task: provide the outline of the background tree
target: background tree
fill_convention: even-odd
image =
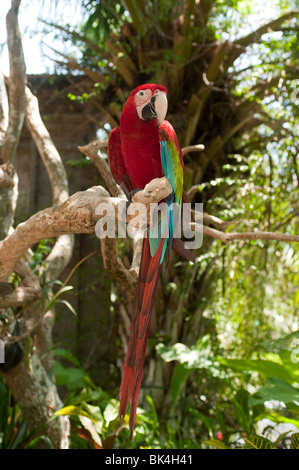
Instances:
[[[260,359],[265,353],[265,346],[256,346],[298,329],[298,309],[297,280],[298,246],[285,242],[297,241],[298,221],[298,164],[297,160],[298,120],[296,81],[298,77],[298,43],[297,10],[282,11],[276,18],[243,35],[237,32],[255,7],[254,3],[201,1],[163,2],[117,2],[82,1],[89,14],[89,20],[76,31],[56,25],[59,33],[71,38],[78,47],[76,54],[69,57],[61,53],[56,61],[60,67],[85,73],[76,95],[71,93],[70,99],[90,102],[97,111],[96,124],[103,137],[117,124],[127,95],[132,88],[147,81],[163,83],[168,88],[169,106],[168,118],[175,127],[185,154],[185,188],[192,202],[204,202],[204,244],[196,254],[198,263],[189,266],[173,256],[169,271],[163,273],[151,326],[151,337],[144,377],[145,389],[154,400],[150,402],[152,411],[157,410],[160,426],[150,431],[163,444],[172,436],[177,445],[197,442],[200,428],[201,442],[220,428],[227,438],[238,430],[252,432],[253,418],[240,404],[248,401],[247,377],[241,378],[223,374],[216,356]],[[7,235],[13,219],[12,164],[24,116],[46,166],[52,184],[53,204],[58,206],[34,215],[3,240],[0,249],[2,282],[16,269],[25,279],[13,293],[2,298],[1,308],[26,307],[20,316],[15,309],[12,317],[20,317],[21,331],[27,339],[30,332],[35,352],[26,355],[21,363],[3,374],[31,429],[42,424],[60,404],[54,383],[47,380],[43,398],[52,390],[55,402],[40,407],[41,413],[36,422],[34,395],[39,395],[46,372],[52,370],[53,357],[50,353],[53,297],[48,305],[40,296],[40,285],[20,257],[35,243],[42,239],[59,236],[39,273],[40,280],[43,274],[48,282],[58,278],[71,256],[73,243],[71,233],[91,233],[97,220],[94,209],[104,197],[118,195],[104,158],[98,157],[98,149],[105,149],[105,142],[92,143],[81,150],[98,168],[107,191],[100,186],[68,198],[67,182],[61,161],[37,113],[35,100],[27,87],[20,40],[14,50],[9,38],[18,38],[17,21],[10,29],[8,18],[8,41],[12,62],[8,87],[10,118],[7,126],[3,107],[4,136],[2,152],[4,179],[11,182],[6,188],[10,219],[3,237]],[[111,308],[119,323],[118,332],[121,343],[110,341],[106,353],[112,348],[121,359],[126,344],[139,254],[140,242],[100,240],[104,265],[113,280],[109,285],[112,301]],[[68,421],[63,413],[43,431],[57,447],[68,446]],[[99,384],[115,396],[120,373],[113,368],[110,385],[105,381]],[[65,413],[76,412],[81,416],[82,436],[86,438],[86,424],[69,396],[70,407]],[[4,334],[11,335],[11,321],[6,310]],[[30,399],[24,404],[25,391],[30,376]],[[25,387],[20,395],[16,391],[21,381]],[[113,441],[120,432],[117,426],[113,432]],[[25,365],[29,359],[31,364],[31,375]],[[223,245],[233,240],[241,240],[233,244]]]

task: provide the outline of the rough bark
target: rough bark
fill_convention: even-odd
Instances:
[[[30,430],[37,431],[39,435],[45,435],[50,439],[54,447],[58,449],[65,449],[69,447],[69,440],[70,426],[68,416],[60,416],[54,419],[50,420],[56,410],[62,408],[62,403],[57,393],[56,385],[50,380],[37,354],[34,352],[30,358],[29,368],[24,361],[9,371],[3,374],[7,385],[12,392],[14,399],[19,405]],[[38,447],[43,447],[42,442]]]
[[[6,18],[8,52],[9,50],[10,75],[8,79],[8,98],[9,106],[8,108],[4,80],[1,72],[0,84],[2,104],[0,113],[1,121],[0,125],[2,142],[1,155],[1,163],[9,162],[12,164],[15,155],[24,121],[25,111],[25,93],[26,78],[25,65],[21,38],[18,23],[18,12],[21,0],[12,0],[11,7]],[[9,188],[2,188],[0,196],[1,201],[0,208],[0,240],[5,237],[13,223],[17,197],[17,176],[15,171],[12,178],[14,184]],[[9,110],[7,119],[7,108]]]
[[[7,35],[7,41],[9,53],[10,74],[8,80],[9,110],[9,117],[8,126],[5,135],[1,157],[3,162],[9,161],[12,162],[15,155],[24,121],[26,104],[25,103],[26,70],[23,51],[21,38],[18,23],[18,13],[21,0],[12,0],[11,7],[6,17]]]

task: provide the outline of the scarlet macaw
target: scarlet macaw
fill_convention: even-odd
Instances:
[[[155,294],[163,260],[167,246],[170,252],[172,247],[187,260],[194,261],[193,257],[189,251],[185,249],[181,240],[173,237],[173,220],[172,203],[175,202],[180,208],[184,197],[183,188],[183,157],[176,134],[171,124],[165,120],[167,109],[167,91],[164,86],[153,84],[144,84],[133,90],[125,104],[120,119],[120,127],[112,130],[109,137],[108,146],[108,155],[111,171],[117,183],[121,185],[128,198],[137,189],[141,189],[153,179],[166,176],[172,185],[173,191],[166,199],[169,221],[169,227],[168,234],[157,238],[152,237],[150,229],[144,239],[136,294],[132,319],[131,334],[123,372],[119,396],[120,400],[120,419],[124,418],[129,402],[131,406],[130,413],[130,438],[132,439],[141,381],[151,315],[154,303]]]

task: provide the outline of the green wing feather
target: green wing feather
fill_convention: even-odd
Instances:
[[[168,245],[170,253],[175,229],[181,218],[181,213],[183,186],[183,165],[182,154],[174,129],[168,121],[164,121],[160,127],[160,140],[161,160],[163,173],[168,179],[174,191],[165,200],[164,212],[160,213],[156,223],[149,231],[149,238],[151,255],[154,256],[160,244],[162,239],[165,239],[160,262],[162,263]]]

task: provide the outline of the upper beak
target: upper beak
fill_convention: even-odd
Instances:
[[[157,125],[160,126],[160,125],[164,120],[166,116],[167,112],[168,104],[166,92],[160,91],[151,99],[155,98],[155,108],[157,116]]]
[[[152,120],[157,118],[157,115],[155,107],[156,95],[150,99],[150,101],[143,107],[142,112],[142,119],[146,120],[147,121]]]
[[[147,104],[143,107],[142,112],[142,119],[146,120],[146,121],[150,120],[157,119],[157,126],[159,126],[164,120],[166,116],[168,103],[167,101],[167,97],[165,92],[159,92],[153,96]]]

